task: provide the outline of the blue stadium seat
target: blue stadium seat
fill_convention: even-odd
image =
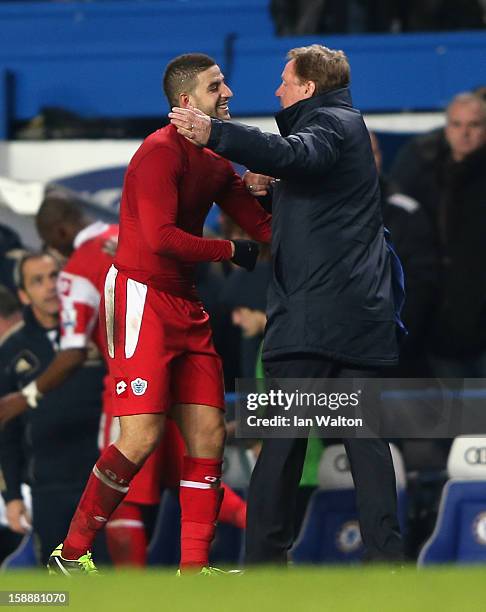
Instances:
[[[442,495],[436,526],[432,535],[423,547],[418,560],[419,565],[451,563],[486,563],[486,438],[460,436],[454,440],[449,456],[448,469],[450,480],[446,483]]]
[[[312,496],[300,535],[291,551],[292,560],[296,563],[309,564],[325,563],[330,564],[351,563],[360,561],[364,553],[359,527],[355,492],[348,461],[343,445],[334,445],[325,449],[319,467],[319,488]],[[407,501],[405,471],[400,451],[391,444],[397,481],[399,516],[402,530],[406,529]]]
[[[38,567],[38,563],[35,551],[34,537],[33,532],[25,535],[17,549],[4,559],[0,569],[3,571],[25,569],[29,569]]]
[[[342,489],[333,491],[317,490],[311,498],[300,537],[291,551],[292,560],[296,563],[341,563],[361,560],[363,549],[357,516],[355,493],[353,489]]]
[[[38,561],[36,553],[35,538],[33,532],[29,532],[24,536],[15,550],[2,561],[0,568],[1,571],[24,569],[38,567]],[[32,515],[32,504],[30,487],[22,483],[21,491],[23,499],[29,514]],[[0,525],[7,526],[5,505],[2,497],[0,495]]]

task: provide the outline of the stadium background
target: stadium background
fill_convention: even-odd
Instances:
[[[26,246],[38,247],[32,220],[48,183],[61,184],[82,194],[88,208],[101,218],[115,219],[124,169],[145,134],[165,123],[168,110],[160,86],[162,68],[171,57],[191,50],[210,53],[219,63],[235,95],[230,104],[233,118],[276,132],[273,114],[279,107],[274,94],[288,49],[316,42],[345,50],[351,62],[353,103],[364,112],[367,125],[378,135],[384,156],[384,169],[388,171],[398,150],[411,136],[444,126],[444,107],[458,93],[486,85],[486,36],[483,22],[476,29],[452,31],[409,31],[396,19],[380,32],[366,32],[362,22],[348,18],[348,33],[337,34],[331,30],[302,36],[277,36],[268,0],[153,0],[136,2],[129,0],[117,2],[1,2],[0,13],[0,222],[17,230]],[[467,505],[454,507],[441,524],[443,544],[433,561],[486,562],[486,494],[461,490],[458,499]],[[386,601],[391,592],[387,570],[370,572],[366,580],[356,569],[347,574],[334,570],[325,576],[317,571],[292,578],[300,592],[315,591],[316,581],[323,581],[322,602],[343,600],[347,579],[368,596],[371,584],[383,603],[356,605],[356,609],[388,609]],[[463,464],[468,448],[483,448],[481,439],[460,446],[455,463],[437,476],[432,466],[425,478],[439,478],[440,485],[455,474],[466,487],[475,479],[486,481],[486,468],[480,461],[472,473]],[[448,587],[462,581],[472,600],[479,573],[429,573],[444,603]],[[409,582],[417,581],[416,609],[432,609],[432,603],[419,607],[427,598],[424,576],[406,572],[396,580],[394,609],[401,609],[399,592],[407,599]],[[231,549],[227,562],[238,562],[242,535],[229,531],[220,533],[219,546]],[[231,449],[237,465],[227,476],[238,489],[245,489],[248,475],[241,466],[242,449],[237,445]],[[311,595],[294,604],[303,609],[322,609]],[[14,583],[24,587],[43,588],[41,579],[30,577]],[[410,495],[411,473],[402,464],[402,487]],[[458,1],[451,8],[461,26],[460,14],[471,3]],[[173,556],[154,551],[153,562],[173,563]],[[354,553],[355,530],[343,535],[348,539],[348,552]],[[327,562],[357,561],[360,555],[343,555]],[[349,523],[346,511],[332,518],[342,526]],[[215,212],[209,230],[219,228]],[[266,593],[266,582],[262,579],[257,592]],[[267,577],[277,585],[282,579],[277,574]],[[450,592],[448,610],[457,596]],[[241,587],[224,587],[227,594]],[[175,512],[166,502],[165,513]],[[355,609],[350,601],[342,609]],[[335,490],[346,489],[340,481]],[[20,564],[29,562],[27,553]],[[486,13],[483,2],[477,4]]]

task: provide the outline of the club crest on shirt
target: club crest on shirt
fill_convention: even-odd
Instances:
[[[15,366],[15,370],[16,374],[22,374],[27,372],[31,370],[33,366],[23,357],[21,357],[17,362]]]
[[[16,356],[14,360],[14,370],[17,375],[21,376],[27,374],[32,374],[40,367],[40,363],[37,357],[29,350],[25,349]]]
[[[69,295],[71,291],[72,281],[71,279],[61,274],[61,275],[58,280],[58,290],[61,295],[67,296]]]
[[[131,388],[134,394],[134,395],[139,396],[144,394],[146,390],[148,385],[147,381],[139,377],[131,381]]]

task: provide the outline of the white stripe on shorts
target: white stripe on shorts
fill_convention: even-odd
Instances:
[[[125,357],[129,358],[134,355],[138,342],[139,335],[141,327],[143,314],[147,291],[147,286],[132,279],[127,279],[126,309],[125,345]]]
[[[114,327],[115,323],[114,319],[115,313],[114,305],[115,295],[115,284],[118,271],[112,264],[107,274],[104,287],[105,307],[105,320],[107,336],[108,353],[110,358],[114,358]]]

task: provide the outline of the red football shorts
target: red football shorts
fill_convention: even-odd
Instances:
[[[200,302],[187,300],[155,289],[127,277],[112,266],[107,274],[100,312],[101,322],[105,321],[104,338],[112,392],[112,416],[121,416],[138,414],[167,412],[172,405],[180,403],[210,405],[224,410],[224,385],[221,359],[214,349],[208,315]]]
[[[181,478],[182,464],[185,451],[185,446],[177,426],[173,420],[168,417],[166,424],[164,435],[157,447],[149,456],[139,471],[132,480],[127,494],[123,501],[140,504],[153,505],[160,503],[161,488],[178,488]],[[101,452],[118,439],[120,430],[119,419],[104,411],[100,424],[100,432],[99,445]]]

